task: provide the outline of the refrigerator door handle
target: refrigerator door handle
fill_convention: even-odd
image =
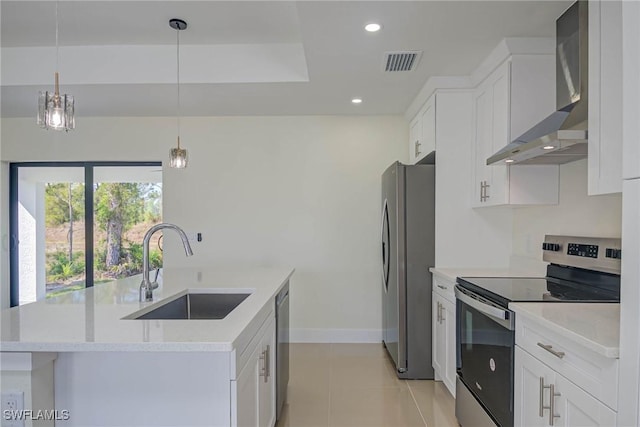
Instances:
[[[385,199],[383,206],[382,218],[381,231],[382,253],[382,272],[383,286],[385,293],[388,292],[389,276],[389,272],[390,266],[389,262],[390,254],[390,239],[389,222],[388,205],[388,201]]]

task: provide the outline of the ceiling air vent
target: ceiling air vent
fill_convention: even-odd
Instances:
[[[399,51],[395,52],[385,52],[383,68],[385,72],[410,71],[414,69],[418,64],[422,54],[422,51]]]

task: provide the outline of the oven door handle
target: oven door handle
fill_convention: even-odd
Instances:
[[[507,310],[492,303],[477,295],[468,292],[456,285],[455,290],[455,295],[457,299],[484,314],[501,325],[510,330],[514,330],[515,328],[513,312]]]

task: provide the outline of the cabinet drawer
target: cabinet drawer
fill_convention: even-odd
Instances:
[[[455,304],[455,296],[454,289],[455,283],[445,279],[436,275],[432,275],[433,279],[432,281],[433,285],[433,291],[449,301],[450,302]]]
[[[520,316],[516,318],[516,344],[547,365],[614,410],[617,410],[617,393],[618,359],[607,358],[564,337],[553,330]]]

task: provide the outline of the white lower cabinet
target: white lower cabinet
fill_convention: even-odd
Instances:
[[[275,423],[275,397],[275,319],[271,318],[251,344],[249,349],[250,355],[245,365],[241,370],[235,382],[232,381],[232,392],[235,396],[235,409],[232,403],[232,425],[238,427],[273,427]],[[233,391],[235,385],[235,394]]]
[[[514,405],[514,420],[516,426],[611,426],[616,426],[616,413],[591,395],[516,345],[514,389],[515,398]]]
[[[434,279],[434,290],[432,296],[432,364],[434,369],[436,381],[441,379],[451,394],[455,397],[456,362],[455,305],[455,298],[446,291],[442,292],[436,291],[438,283],[443,286],[441,282]],[[453,284],[447,284],[447,288],[453,289]]]

